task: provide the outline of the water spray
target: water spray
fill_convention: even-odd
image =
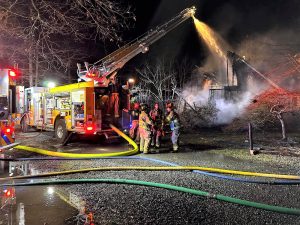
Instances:
[[[207,46],[212,53],[217,55],[217,56],[223,60],[226,60],[226,55],[223,53],[226,52],[222,49],[221,45],[224,44],[225,41],[222,40],[208,25],[203,22],[199,20],[193,16],[194,23],[198,34]]]

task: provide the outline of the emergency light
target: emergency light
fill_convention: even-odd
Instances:
[[[13,130],[13,128],[11,127],[5,127],[4,132],[6,134],[12,134]]]
[[[94,125],[90,124],[86,126],[85,129],[86,134],[93,134],[95,130],[95,129]]]
[[[16,77],[17,75],[15,71],[13,70],[9,70],[9,76],[12,77]]]
[[[88,131],[92,131],[93,129],[93,127],[90,127],[90,126],[85,129]]]
[[[5,197],[10,197],[12,194],[10,190],[8,189],[9,190],[4,190]]]

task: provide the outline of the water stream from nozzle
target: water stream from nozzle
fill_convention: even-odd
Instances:
[[[213,29],[203,22],[194,17],[193,18],[194,23],[198,34],[201,39],[207,47],[209,50],[211,54],[215,59],[219,65],[219,69],[221,70],[222,76],[226,76],[227,64],[227,59],[226,52],[231,49],[228,43],[216,32]],[[225,81],[225,78],[223,77],[222,81]],[[233,83],[232,81],[228,81],[229,83]]]

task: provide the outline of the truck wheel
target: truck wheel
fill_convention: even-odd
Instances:
[[[26,116],[24,117],[23,117],[20,124],[21,128],[21,130],[24,134],[25,133],[29,132],[29,128],[30,128],[28,124],[28,120]]]
[[[69,136],[69,132],[67,131],[66,124],[64,119],[60,119],[56,122],[55,127],[55,137],[58,141],[60,143],[64,143],[68,137]]]

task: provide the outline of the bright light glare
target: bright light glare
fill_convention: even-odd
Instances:
[[[11,77],[16,77],[16,72],[11,70],[10,69],[9,74]]]
[[[48,187],[47,192],[48,194],[52,195],[54,192],[54,188],[52,187]]]
[[[193,6],[190,8],[190,12],[192,16],[194,16],[196,11],[196,7],[194,6]]]
[[[56,86],[55,82],[48,82],[47,86],[48,88],[52,88],[56,87]]]
[[[129,77],[128,82],[132,84],[133,83],[135,83],[135,80],[132,78],[130,78]]]
[[[89,131],[92,131],[93,129],[93,127],[87,127],[88,132]]]

